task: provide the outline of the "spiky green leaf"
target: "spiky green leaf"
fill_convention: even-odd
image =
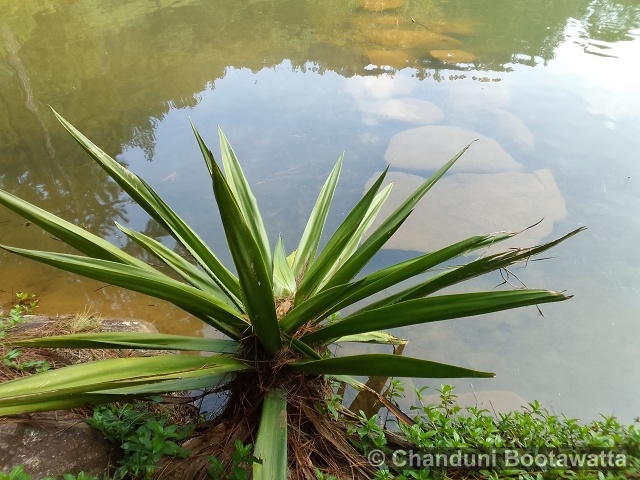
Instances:
[[[228,244],[237,270],[242,290],[243,303],[252,325],[265,350],[273,356],[281,346],[279,325],[276,316],[271,280],[270,270],[271,265],[267,258],[263,257],[255,238],[250,231],[230,188],[216,163],[213,163],[213,178],[214,191]]]
[[[122,332],[103,332],[99,333],[82,333],[13,341],[9,339],[5,343],[21,347],[91,349],[124,349],[182,350],[187,351],[202,351],[220,353],[235,353],[238,348],[238,343],[234,341],[219,339],[204,338],[156,333]]]
[[[422,255],[379,270],[368,275],[362,280],[359,288],[354,292],[343,299],[335,308],[339,310],[365,298],[399,284],[403,281],[423,273],[436,266],[484,246],[490,241],[494,243],[510,238],[513,234],[507,233],[475,236],[433,252]],[[365,309],[371,309],[368,305]]]
[[[456,318],[479,315],[526,306],[565,300],[569,298],[562,293],[544,290],[512,290],[504,291],[478,292],[447,295],[411,300],[349,316],[339,322],[328,325],[314,332],[302,337],[303,342],[310,344],[327,342],[340,337],[377,330],[385,330],[393,328]]]
[[[176,253],[156,240],[121,225],[116,222],[116,225],[122,232],[147,251],[162,261],[185,280],[193,286],[197,288],[213,295],[223,302],[228,303],[228,298],[215,281],[196,266],[192,264]]]
[[[296,283],[293,271],[287,260],[284,245],[281,236],[279,236],[275,249],[273,259],[273,281],[274,295],[277,297],[287,296],[294,293],[296,289]]]
[[[152,296],[172,303],[197,316],[203,320],[235,340],[239,340],[247,325],[238,312],[215,297],[200,290],[172,279],[156,271],[152,271],[124,264],[74,255],[35,251],[22,249],[0,245],[0,247],[12,252],[53,266],[64,270]]]
[[[339,338],[333,343],[346,342],[371,343],[379,344],[398,345],[404,345],[407,343],[407,339],[402,339],[388,333],[379,331],[373,331],[375,332],[370,332],[352,335],[347,335]]]
[[[388,296],[383,299],[363,307],[357,313],[382,307],[404,301],[423,297],[455,284],[474,278],[487,273],[501,269],[522,261],[527,261],[532,257],[541,253],[555,246],[585,229],[581,227],[551,242],[534,247],[528,248],[511,249],[508,251],[479,258],[465,265],[451,268],[409,288]],[[485,240],[484,244],[489,243]]]
[[[326,287],[327,288],[345,283],[352,279],[354,275],[349,276],[349,273],[344,271],[341,267],[345,264],[357,249],[366,231],[368,230],[375,220],[382,207],[388,198],[393,186],[393,182],[384,188],[376,195],[364,217],[349,241],[346,245],[342,253],[336,260],[331,268],[318,285],[317,290],[320,291]],[[401,222],[391,231],[390,236],[398,229],[402,222]],[[344,272],[341,276],[336,274],[340,271]]]
[[[253,480],[286,480],[288,475],[287,448],[288,450],[287,433],[288,422],[287,417],[287,392],[279,388],[268,392],[264,399],[261,417],[255,446],[254,455],[259,461],[253,464]]]
[[[164,355],[149,357],[134,357],[113,359],[74,365],[14,380],[0,384],[0,415],[6,415],[55,408],[69,408],[82,405],[97,395],[98,401],[117,401],[117,395],[110,395],[110,400],[104,400],[109,391],[116,392],[120,389],[126,389],[123,394],[132,395],[139,393],[156,393],[173,391],[177,384],[181,391],[184,384],[179,381],[192,379],[201,383],[199,379],[207,378],[213,383],[218,376],[250,369],[246,365],[230,357],[221,355],[206,357],[187,355]]]
[[[280,326],[284,332],[291,333],[303,325],[310,322],[316,322],[323,319],[332,313],[336,311],[335,305],[351,293],[357,291],[361,282],[354,282],[353,284],[340,286],[326,290],[308,299],[292,309],[292,310],[280,319]]]
[[[7,192],[0,190],[0,203],[29,221],[39,226],[60,240],[81,252],[89,256],[136,266],[145,269],[151,269],[148,265],[136,258],[129,255],[105,240],[69,222]]]
[[[347,216],[329,240],[327,244],[306,273],[298,288],[296,295],[296,304],[308,297],[317,287],[334,264],[335,260],[340,257],[356,232],[357,228],[365,217],[389,168],[386,168],[379,177]]]
[[[54,110],[54,114],[63,126],[82,147],[110,176],[139,205],[155,220],[162,226],[193,255],[196,260],[231,299],[237,303],[240,293],[238,281],[210,250],[202,240],[153,190],[146,182],[125,168],[94,144]]]
[[[316,374],[329,375],[383,376],[396,377],[435,378],[487,378],[495,376],[494,373],[478,371],[460,367],[419,359],[386,354],[366,354],[350,356],[329,358],[319,360],[290,363],[287,367],[297,371]]]
[[[228,185],[234,196],[249,228],[257,244],[262,256],[267,264],[271,263],[270,248],[267,235],[261,215],[254,195],[234,152],[225,135],[219,127],[218,129],[223,166]]]
[[[297,249],[293,264],[293,269],[295,277],[299,277],[307,270],[314,260],[331,204],[340,174],[343,158],[342,154],[336,163],[322,188],[309,218]]]
[[[345,263],[326,287],[329,287],[348,282],[358,274],[361,270],[382,247],[411,213],[416,205],[433,186],[465,152],[472,145],[469,144],[457,154],[413,192],[367,239]]]

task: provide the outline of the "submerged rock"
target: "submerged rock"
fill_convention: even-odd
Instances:
[[[370,63],[379,67],[388,66],[398,70],[402,69],[408,66],[411,57],[409,55],[406,50],[400,50],[370,49],[366,53]]]
[[[429,52],[431,56],[443,62],[452,63],[470,63],[476,60],[477,56],[471,53],[467,52],[463,50],[455,49],[449,50],[432,50]]]
[[[539,225],[497,245],[494,249],[502,250],[512,247],[525,247],[537,244],[552,232],[554,223],[566,217],[565,203],[551,172],[547,170],[539,170],[532,173],[511,172],[487,174],[460,173],[442,178],[418,204],[412,214],[385,245],[385,249],[410,250],[424,252],[435,250],[475,235],[500,231],[515,231],[523,229],[543,219]],[[425,178],[400,172],[389,172],[386,179],[394,182],[394,187],[374,226],[379,224],[424,182]],[[376,173],[367,183],[365,189],[371,186],[380,173]]]
[[[460,40],[430,31],[395,29],[388,29],[386,30],[369,30],[361,32],[362,36],[366,41],[387,47],[398,48],[409,48],[422,47],[434,49],[441,49],[452,48],[460,44]]]
[[[403,6],[405,4],[405,0],[360,0],[359,3],[360,7],[366,10],[375,12],[379,12],[396,9]]]
[[[494,120],[497,128],[501,133],[513,143],[525,151],[530,151],[534,145],[534,136],[532,133],[520,118],[512,113],[501,109],[492,109],[487,112]]]
[[[460,20],[456,21],[444,21],[444,20],[434,24],[426,24],[433,31],[440,33],[469,36],[474,35],[478,25],[478,22]]]
[[[365,14],[360,13],[351,16],[350,20],[353,27],[360,31],[364,31],[383,28],[384,29],[407,27],[411,25],[411,23],[401,16],[397,15],[391,15],[387,14],[383,15]]]
[[[391,97],[404,96],[409,94],[415,88],[415,84],[409,79],[403,76],[394,77],[388,74],[361,77],[356,76],[346,79],[346,90],[359,102],[367,101],[373,99],[390,99]]]
[[[435,171],[462,149],[466,145],[477,139],[460,160],[453,166],[451,171],[484,172],[497,172],[513,170],[519,170],[522,166],[512,158],[500,145],[496,140],[478,133],[457,127],[447,126],[425,126],[401,132],[392,137],[384,157],[385,162],[399,168]]]

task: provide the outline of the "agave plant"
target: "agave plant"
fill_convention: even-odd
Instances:
[[[386,169],[318,252],[319,245],[342,165],[340,157],[321,190],[297,248],[288,255],[280,237],[273,251],[251,188],[225,135],[220,131],[222,170],[194,126],[193,130],[212,180],[214,193],[237,276],[227,269],[194,231],[141,179],[103,152],[62,117],[53,112],[69,133],[104,170],[195,259],[192,263],[154,239],[117,224],[125,235],[173,271],[171,277],[88,231],[0,190],[0,202],[85,255],[37,251],[2,245],[7,251],[112,285],[116,285],[170,302],[226,335],[227,340],[163,334],[133,333],[96,333],[59,336],[12,342],[23,347],[149,349],[206,352],[200,355],[165,355],[111,359],[72,366],[0,384],[0,415],[75,407],[143,397],[166,392],[224,388],[251,398],[251,409],[258,410],[256,430],[250,433],[259,462],[252,467],[255,479],[285,479],[295,459],[287,458],[288,416],[301,385],[338,380],[360,389],[365,388],[353,376],[382,376],[431,378],[490,377],[494,374],[425,360],[385,354],[332,355],[329,346],[337,342],[371,342],[394,345],[402,341],[384,330],[568,299],[562,292],[526,289],[433,295],[446,287],[510,265],[547,250],[580,230],[544,245],[481,256],[435,272],[434,267],[475,250],[483,249],[515,235],[503,232],[476,236],[360,277],[361,270],[410,215],[416,204],[459,158],[469,145],[420,186],[405,202],[364,239],[388,195],[392,185],[381,189]],[[335,313],[415,276],[431,271],[435,273],[405,289],[335,319]],[[228,403],[242,402],[232,394]]]

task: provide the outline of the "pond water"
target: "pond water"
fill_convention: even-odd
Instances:
[[[345,152],[345,163],[328,229],[334,229],[374,176],[388,164],[396,186],[389,203],[399,202],[408,191],[472,139],[480,139],[435,189],[370,267],[377,268],[477,233],[522,229],[543,219],[539,225],[521,235],[510,245],[529,246],[585,225],[590,228],[552,251],[553,259],[512,269],[528,287],[564,290],[576,296],[568,302],[533,308],[400,330],[398,334],[411,338],[404,354],[496,372],[496,379],[454,382],[459,391],[506,390],[551,407],[555,412],[588,419],[612,413],[629,423],[638,415],[640,339],[640,258],[637,253],[640,232],[640,90],[636,71],[640,52],[640,5],[634,0],[528,0],[416,1],[408,0],[148,1],[44,0],[36,2],[0,1],[0,187],[124,245],[114,220],[168,241],[167,237],[96,167],[53,119],[48,103],[105,150],[141,175],[206,239],[226,264],[230,263],[204,166],[187,120],[191,118],[212,147],[217,144],[216,124],[223,128],[243,164],[261,208],[272,242],[280,232],[290,250],[297,242],[320,187],[338,156]],[[4,253],[0,254],[0,303],[7,305],[17,291],[36,293],[42,313],[55,314],[89,309],[104,316],[137,317],[152,321],[163,332],[214,335],[181,311],[157,300],[75,277]],[[62,244],[4,209],[0,209],[0,244],[59,250]],[[459,288],[492,289],[503,281],[495,274]]]

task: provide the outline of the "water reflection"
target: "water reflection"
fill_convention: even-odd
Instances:
[[[190,115],[213,145],[214,121],[222,123],[251,179],[273,238],[281,231],[289,247],[298,239],[318,189],[336,157],[345,149],[347,158],[336,206],[352,205],[369,177],[382,168],[386,150],[397,182],[394,195],[402,196],[402,188],[420,180],[471,139],[482,139],[413,218],[416,223],[396,248],[429,249],[450,239],[424,231],[423,215],[432,215],[437,230],[455,232],[453,240],[483,231],[523,228],[545,216],[545,222],[518,243],[534,243],[561,223],[565,231],[586,223],[592,229],[570,247],[571,259],[533,275],[530,284],[572,290],[581,300],[557,308],[561,315],[589,325],[577,334],[574,322],[536,323],[529,314],[503,317],[480,332],[477,326],[438,326],[423,336],[412,335],[411,354],[459,364],[460,352],[472,367],[498,371],[498,383],[487,388],[519,391],[526,399],[578,392],[584,408],[567,401],[561,407],[589,415],[618,406],[629,416],[637,413],[627,387],[638,383],[636,318],[637,262],[628,252],[640,231],[636,165],[631,161],[637,146],[639,100],[632,66],[636,63],[640,7],[635,0],[401,1],[279,0],[250,2],[141,0],[126,3],[87,1],[0,2],[0,186],[137,253],[136,247],[118,236],[114,220],[148,233],[175,247],[164,233],[132,206],[117,186],[72,143],[47,110],[50,103],[104,149],[144,177],[205,237],[218,254],[226,248],[210,209],[211,191],[188,127]],[[181,312],[148,299],[2,254],[0,258],[0,304],[22,289],[41,295],[43,308],[52,313],[80,310],[88,303],[105,315],[137,316],[156,321],[163,331],[194,333],[199,327]],[[0,243],[59,251],[60,243],[8,212],[0,210]],[[584,383],[564,371],[551,381],[545,373],[555,365],[584,358],[583,347],[597,344],[602,354],[599,362],[579,364]],[[451,225],[435,210],[449,210],[455,205],[465,212],[464,221]],[[453,150],[439,151],[424,138],[438,136]],[[332,214],[328,231],[336,227],[344,207]],[[614,317],[621,335],[613,335],[613,326],[601,320]],[[603,287],[611,299],[595,301]],[[540,360],[541,371],[523,366]],[[604,249],[595,261],[589,252]],[[426,148],[430,155],[409,154]]]
[[[108,150],[117,150],[123,143],[143,148],[149,161],[154,157],[154,126],[172,108],[194,107],[204,86],[224,76],[228,66],[256,71],[290,60],[294,68],[306,68],[311,61],[320,73],[331,70],[344,75],[367,74],[369,64],[397,69],[413,67],[418,78],[454,79],[465,77],[439,75],[444,63],[473,63],[473,70],[497,72],[510,69],[512,64],[548,62],[563,39],[567,18],[579,18],[584,27],[579,38],[610,42],[631,39],[629,32],[640,25],[638,5],[631,1],[608,2],[580,0],[564,2],[512,2],[506,5],[496,1],[452,2],[363,2],[354,10],[342,1],[314,1],[299,5],[281,1],[238,3],[185,1],[176,6],[173,2],[137,1],[105,10],[89,0],[73,4],[51,0],[40,3],[3,2],[0,51],[6,62],[0,74],[4,115],[0,119],[3,150],[12,146],[44,142],[50,154],[54,141],[47,132],[54,131],[51,117],[42,113],[47,103],[64,108],[65,116],[83,120],[88,134]],[[29,129],[31,141],[25,139],[24,126],[36,122],[44,140],[33,141],[35,129]],[[39,112],[33,120],[26,119],[25,101],[30,112]],[[459,53],[466,50],[476,58]]]

